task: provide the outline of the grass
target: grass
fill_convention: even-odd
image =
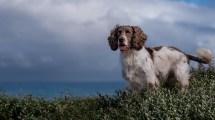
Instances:
[[[98,94],[97,96],[89,98],[78,99],[74,99],[71,95],[61,97],[50,100],[46,100],[42,98],[35,98],[30,95],[22,98],[19,98],[3,94],[0,94],[0,120],[37,120],[68,120],[73,119],[77,120],[100,119],[108,120],[117,119],[121,120],[122,119],[131,120],[133,119],[150,120],[156,119],[161,120],[168,120],[172,119],[177,120],[202,120],[200,119],[210,120],[215,119],[215,71],[214,67],[207,68],[201,67],[197,69],[192,69],[189,89],[181,93],[176,87],[170,89],[164,87],[160,88],[156,91],[148,91],[137,93],[129,91],[122,90],[116,91],[115,96],[110,96]]]

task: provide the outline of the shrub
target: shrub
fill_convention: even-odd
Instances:
[[[62,96],[51,100],[46,100],[42,98],[34,98],[30,95],[23,98],[18,98],[11,96],[6,95],[2,93],[0,96],[0,120],[7,120],[12,119],[16,120],[43,119],[62,120],[73,119],[107,119],[105,120],[114,119],[141,119],[145,120],[158,119],[171,119],[186,120],[215,119],[215,71],[214,67],[207,68],[201,67],[196,69],[192,69],[189,89],[187,91],[181,92],[175,87],[171,89],[164,87],[158,89],[157,91],[133,92],[126,90],[118,90],[115,95],[111,96],[98,94],[98,95],[93,97],[87,98],[79,98],[81,99],[74,98],[70,95],[66,96]]]

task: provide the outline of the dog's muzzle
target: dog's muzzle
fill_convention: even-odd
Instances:
[[[127,39],[126,38],[122,36],[123,37],[119,37],[118,42],[119,40],[119,47],[120,51],[125,51],[129,48],[127,43]]]

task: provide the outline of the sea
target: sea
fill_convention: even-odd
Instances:
[[[69,95],[75,98],[80,98],[97,96],[98,94],[107,95],[113,95],[117,92],[116,91],[124,89],[126,87],[126,83],[124,82],[0,82],[0,93],[3,94],[16,97],[24,97],[30,95],[36,98],[53,99]]]

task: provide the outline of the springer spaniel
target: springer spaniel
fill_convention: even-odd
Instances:
[[[170,47],[162,46],[151,48],[145,47],[145,42],[146,44],[147,37],[141,29],[137,26],[128,26],[130,25],[122,26],[116,25],[116,27],[112,30],[108,39],[109,44],[111,49],[115,51],[119,48],[121,52],[122,75],[124,79],[128,82],[130,89],[135,90],[145,90],[149,88],[149,87],[156,88],[161,84],[159,83],[164,83],[168,80],[173,77],[179,82],[182,90],[189,86],[189,60],[192,60],[201,63],[207,64],[211,61],[212,57],[212,52],[208,49],[199,49],[197,53],[201,57],[196,57],[185,53],[178,49],[174,47]]]

